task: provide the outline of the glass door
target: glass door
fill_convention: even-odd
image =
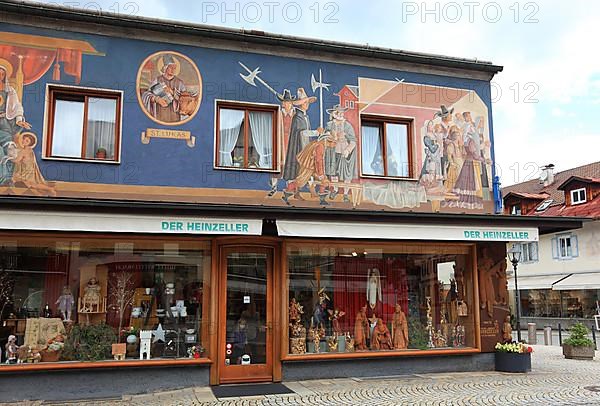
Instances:
[[[225,299],[221,306],[221,313],[219,329],[219,374],[221,383],[268,381],[272,381],[272,297],[271,286],[272,252],[269,248],[253,247],[227,247],[222,249],[221,264],[221,297]]]

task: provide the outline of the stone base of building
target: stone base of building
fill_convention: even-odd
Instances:
[[[209,386],[209,365],[195,366],[150,367],[110,369],[79,369],[59,371],[53,371],[6,373],[0,374],[0,402],[14,402],[28,400],[63,401],[109,398],[119,398],[124,395],[132,395],[162,391],[166,391],[198,386]]]
[[[284,363],[283,368],[283,375],[284,381],[291,381],[317,379],[350,378],[350,377],[363,378],[382,376],[391,376],[430,373],[459,372],[494,371],[494,353],[484,353],[482,354],[447,356],[421,357],[374,358],[368,359],[342,359],[318,361],[296,361]]]

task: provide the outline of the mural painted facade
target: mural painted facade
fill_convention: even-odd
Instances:
[[[0,193],[6,194],[136,200],[376,210],[399,210],[484,213],[493,213],[493,140],[491,128],[489,83],[485,81],[388,70],[283,57],[107,37],[5,25],[0,50]],[[43,101],[49,85],[123,91],[120,140],[120,160],[102,162],[105,155],[95,155],[93,162],[54,158],[46,150],[49,134],[49,105]]]

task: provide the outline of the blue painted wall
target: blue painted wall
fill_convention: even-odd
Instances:
[[[213,169],[215,99],[221,99],[278,104],[273,95],[261,86],[254,88],[246,84],[239,76],[241,69],[237,61],[242,61],[251,69],[260,66],[263,77],[276,89],[289,88],[294,94],[297,87],[304,87],[311,96],[310,76],[322,69],[324,81],[332,84],[330,92],[325,92],[324,104],[327,109],[338,102],[336,94],[344,84],[358,85],[358,77],[391,80],[398,78],[414,83],[475,90],[489,110],[488,124],[492,143],[493,139],[489,82],[484,81],[396,71],[275,56],[213,49],[67,32],[3,24],[2,31],[22,33],[87,41],[106,56],[83,55],[81,86],[123,90],[125,94],[120,165],[76,162],[60,162],[41,159],[44,111],[44,96],[47,83],[73,84],[73,78],[63,73],[60,82],[52,82],[52,68],[37,82],[24,88],[22,101],[27,119],[40,139],[35,149],[41,171],[47,180],[142,185],[227,188],[268,190],[269,174],[217,170]],[[151,54],[159,51],[177,51],[191,58],[196,64],[202,76],[203,90],[201,105],[197,115],[188,123],[174,127],[161,126],[148,118],[139,106],[135,91],[136,77],[141,63]],[[148,128],[164,128],[190,131],[196,138],[196,147],[190,148],[182,141],[154,138],[147,146],[141,143],[139,135]],[[318,103],[314,103],[308,111],[315,128],[319,121]]]

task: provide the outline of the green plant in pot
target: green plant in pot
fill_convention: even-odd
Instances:
[[[588,338],[589,330],[586,326],[581,323],[576,323],[571,329],[569,338],[563,341],[563,355],[568,359],[593,360],[595,353],[595,345],[593,341]]]
[[[112,344],[116,341],[117,337],[112,327],[104,323],[103,324],[83,326],[77,325],[73,327],[65,343],[61,359],[73,361],[98,361],[112,358]]]

